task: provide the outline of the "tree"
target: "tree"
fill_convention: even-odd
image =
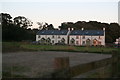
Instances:
[[[47,27],[48,23],[44,22],[37,22],[37,23],[39,26],[39,30],[45,30]]]
[[[11,18],[12,19],[11,15],[6,13],[1,13],[0,16],[1,20],[0,18],[1,21],[0,22],[2,26],[2,39],[4,40],[8,39],[8,41],[11,37],[10,38],[11,33],[10,32],[13,26],[12,22]]]
[[[5,13],[1,13],[0,16],[0,21],[1,19],[0,24],[1,22],[2,26],[6,26],[12,23],[12,19],[11,21],[12,18],[10,14]]]
[[[37,23],[39,26],[39,30],[54,30],[54,26],[51,24],[49,24],[45,22],[37,22]]]
[[[47,25],[47,28],[45,29],[50,30],[54,30],[54,26],[51,24]]]
[[[120,36],[120,25],[119,27],[118,23],[110,23],[109,29],[110,27],[109,34],[112,38],[112,41],[110,42],[113,42],[117,39],[115,38],[119,38]]]
[[[106,28],[105,32],[106,36],[105,39],[106,37],[105,41],[106,39],[106,43],[113,43],[117,37],[118,38],[120,35],[120,25],[117,24],[119,23],[113,23],[107,24],[109,23],[103,23],[95,21],[91,21],[87,22],[83,21],[78,21],[75,23],[69,22],[61,23],[61,26],[58,27],[62,30],[63,29],[73,28],[77,30],[82,29],[80,28],[84,28],[86,30],[103,30],[101,29]]]
[[[58,27],[61,29],[73,28],[74,27],[73,24],[75,23],[71,22],[64,22],[60,24],[62,25]]]
[[[27,29],[27,28],[32,26],[33,22],[32,22],[23,16],[19,16],[17,17],[16,17],[12,20],[14,20],[14,24],[19,26],[25,29]]]
[[[14,24],[14,21],[13,23],[12,18],[10,14],[5,13],[1,13],[0,15],[1,21],[0,21],[2,25],[2,41],[15,41],[30,40],[35,40],[35,35],[36,33],[29,29],[30,30],[22,28],[18,25]]]

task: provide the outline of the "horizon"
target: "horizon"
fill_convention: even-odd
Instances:
[[[37,22],[47,22],[49,24],[53,24],[54,28],[59,28],[57,27],[61,25],[61,23],[66,22],[72,22],[74,23],[78,21],[84,21],[88,22],[91,21],[95,21],[103,23],[118,23],[118,2],[113,1],[107,2],[109,1],[103,2],[98,2],[92,1],[87,2],[79,1],[79,2],[75,0],[75,1],[65,1],[58,2],[53,0],[53,2],[48,1],[46,0],[47,1],[35,2],[2,2],[1,7],[1,12],[3,13],[7,13],[9,14],[14,18],[18,16],[23,16],[29,19],[33,22],[33,26],[30,28],[36,28],[38,27]]]

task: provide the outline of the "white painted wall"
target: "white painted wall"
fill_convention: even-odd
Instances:
[[[92,40],[97,39],[99,41],[101,41],[101,45],[105,45],[104,39],[105,41],[104,36],[100,36],[100,38],[99,40],[99,36],[92,36]]]
[[[78,35],[79,39],[76,39],[76,35],[70,35],[69,42],[69,44],[72,38],[75,40],[75,45],[82,45],[83,41],[85,41],[85,45],[86,44],[86,40],[89,39],[91,40],[91,45],[93,45],[93,40],[95,39],[99,41],[101,41],[101,45],[105,45],[105,36],[100,36],[101,39],[99,39],[99,36],[85,36],[84,40],[83,38],[84,37],[79,35],[79,37]],[[79,44],[76,44],[76,42],[77,40]]]
[[[39,37],[38,39],[39,35],[36,35],[36,41],[42,40],[41,39],[41,38],[45,38],[45,40],[47,36],[45,35],[40,35],[40,38]]]
[[[83,39],[83,34],[82,36],[80,35],[69,35],[70,31],[68,31],[67,35],[56,35],[55,34],[53,39],[52,36],[54,35],[42,35],[41,34],[39,39],[38,37],[39,35],[36,35],[36,41],[42,40],[40,39],[43,38],[47,39],[49,37],[51,40],[51,44],[53,40],[55,45],[56,42],[57,44],[59,40],[60,42],[63,37],[65,40],[65,44],[68,44],[68,40],[69,42],[69,46],[70,44],[70,40],[73,38],[75,40],[75,45],[79,45],[83,45],[82,44],[84,40],[86,45],[86,40],[89,39],[91,40],[91,45],[93,45],[93,40],[96,39],[100,41],[101,41],[101,45],[105,45],[105,33],[104,31],[104,36],[100,36],[102,38],[100,39],[99,40],[99,36],[86,36],[85,35],[85,39]],[[78,38],[80,39],[76,39],[76,36],[80,37]],[[68,34],[69,36],[69,41],[68,38]],[[78,42],[78,44],[76,42],[77,40]],[[60,36],[60,38],[57,37]]]
[[[76,35],[71,35],[69,37],[69,45],[71,45],[71,39],[73,38],[75,41],[75,45],[82,45],[81,44],[81,36],[79,35],[77,35],[78,37],[78,39],[76,39]],[[77,43],[78,40],[78,44]]]
[[[65,44],[69,43],[68,42],[67,39],[68,41],[68,36],[67,35],[40,35],[40,39],[39,37],[38,39],[39,35],[36,35],[36,41],[38,41],[42,39],[43,38],[47,39],[48,38],[52,39],[51,40],[51,44],[53,40],[55,45],[56,42],[57,44],[59,40],[60,42],[63,37],[65,40]],[[60,38],[57,37],[61,36],[60,37]],[[54,38],[52,37],[54,36]]]
[[[63,37],[65,40],[65,44],[68,44],[68,36],[66,35],[57,35],[56,40],[57,38],[57,42],[56,42],[57,44],[59,40],[60,42]],[[60,36],[60,38],[57,37]]]

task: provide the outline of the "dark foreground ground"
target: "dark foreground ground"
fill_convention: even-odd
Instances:
[[[45,51],[40,51],[38,52],[19,52],[7,53],[2,55],[3,61],[3,77],[29,77],[33,78],[33,77],[37,78],[35,77],[40,77],[45,74],[50,72],[54,71],[54,58],[59,57],[69,57],[70,61],[70,66],[74,66],[79,64],[88,63],[90,62],[99,60],[111,57],[111,55],[109,54],[98,54],[90,53],[70,52],[61,52]]]

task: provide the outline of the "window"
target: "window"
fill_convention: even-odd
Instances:
[[[65,39],[63,37],[61,40],[62,45],[63,44],[65,43]]]
[[[101,45],[101,41],[98,41],[98,45]]]
[[[54,35],[51,37],[54,38]]]
[[[76,36],[76,39],[79,39],[79,36]]]
[[[83,41],[82,44],[85,45],[85,41]]]
[[[89,47],[91,40],[88,38],[86,41],[86,45],[88,45]]]
[[[39,38],[42,36],[38,35],[38,39]]]
[[[83,36],[83,39],[85,39],[85,36]]]
[[[41,38],[40,43],[44,43],[42,44],[46,43],[46,39],[45,38]]]
[[[62,42],[60,41],[59,39],[58,43]]]
[[[41,32],[44,33],[44,31]]]
[[[73,46],[75,44],[75,40],[72,38],[70,41],[70,42]]]
[[[54,43],[54,40],[52,40],[52,43]]]
[[[51,39],[49,37],[46,39],[46,43],[49,44],[51,43]]]
[[[79,44],[78,40],[77,42],[76,40],[76,44]]]
[[[64,32],[61,33],[64,34]]]
[[[98,41],[99,40],[95,39],[94,38],[93,43],[94,46],[98,45]]]
[[[100,35],[99,38],[100,39],[101,39]]]
[[[58,38],[60,38],[60,35],[58,35]]]
[[[54,33],[53,31],[52,33]]]

